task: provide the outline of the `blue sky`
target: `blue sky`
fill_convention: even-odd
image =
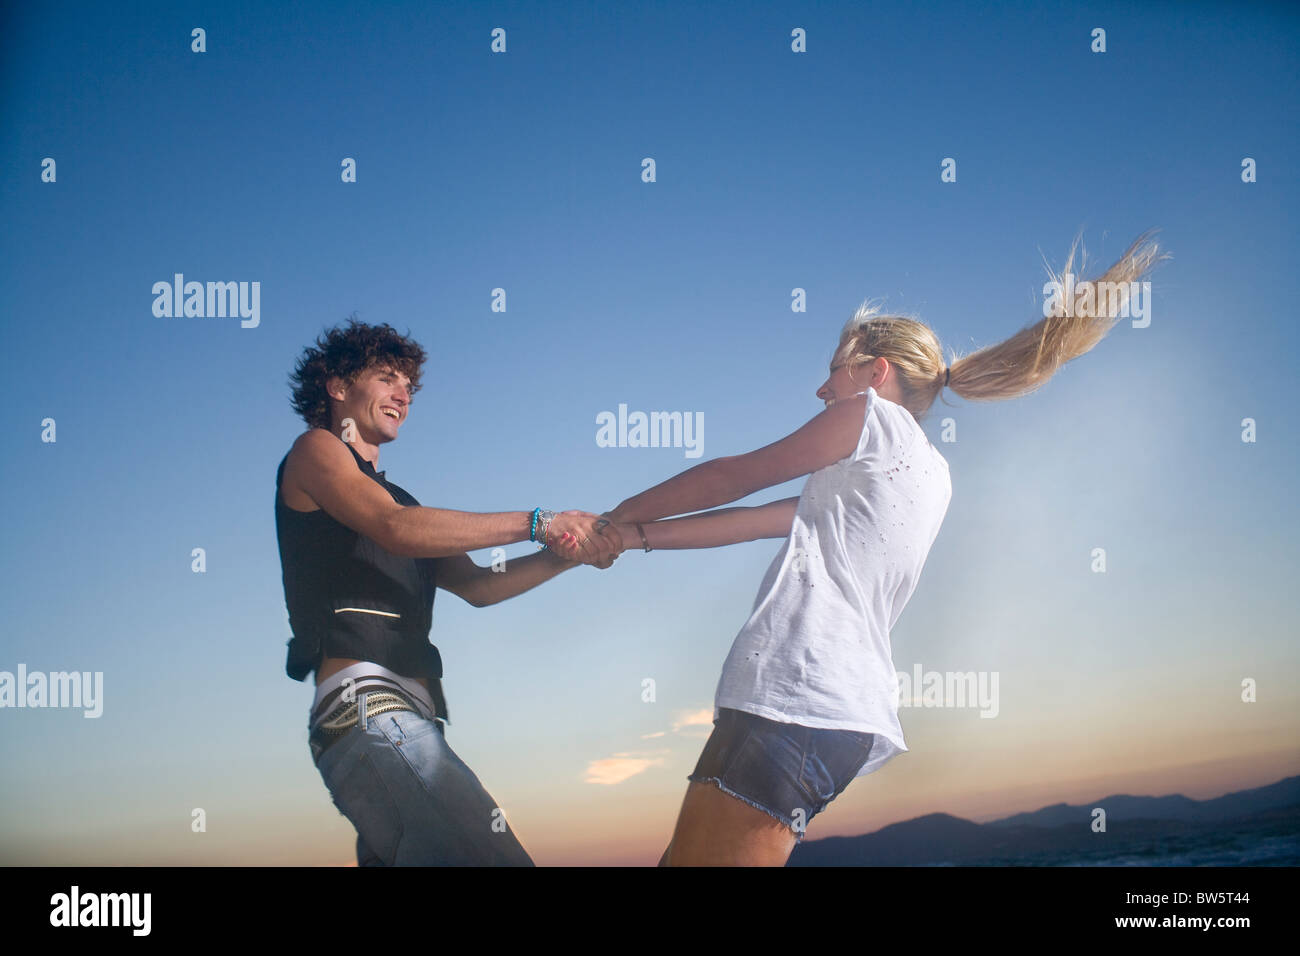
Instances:
[[[287,624],[272,513],[275,467],[303,426],[289,408],[287,376],[302,346],[349,314],[409,331],[430,353],[423,392],[378,466],[425,504],[466,510],[603,509],[696,463],[679,448],[598,448],[596,415],[619,407],[703,414],[705,459],[753,450],[811,419],[839,327],[864,298],[930,322],[947,350],[969,351],[1005,338],[1041,314],[1044,260],[1057,269],[1081,229],[1093,274],[1151,226],[1174,257],[1153,275],[1151,326],[1123,324],[1035,395],[1004,404],[936,403],[924,427],[933,442],[950,417],[953,500],[916,594],[894,632],[895,666],[1000,672],[1001,716],[912,710],[902,716],[911,752],[854,784],[809,833],[858,832],[935,809],[983,819],[1120,789],[1208,796],[1297,772],[1295,382],[1296,18],[1281,6],[1189,5],[616,4],[265,4],[238,10],[183,4],[9,6],[0,23],[0,243],[11,454],[3,468],[5,587],[0,669],[104,671],[104,714],[0,709],[0,859],[11,862],[344,862],[351,860],[351,827],[336,813],[309,759],[303,726],[311,689],[283,675]],[[478,610],[441,591],[431,633],[446,662],[452,743],[498,799],[538,862],[655,862],[704,739],[717,673],[779,541],[693,553],[629,553],[608,573],[582,567],[511,603]],[[180,272],[190,280],[260,282],[261,320],[154,317],[152,286]],[[593,767],[641,768],[616,784],[587,782]],[[1107,574],[1088,570],[1094,547],[1107,548]],[[190,833],[193,807],[208,812],[208,833]],[[1259,680],[1258,702],[1239,702],[1245,678]],[[790,311],[791,289],[807,289],[807,313]],[[957,160],[957,183],[939,182],[944,157]],[[207,53],[190,52],[192,28],[206,29]],[[1258,182],[1241,182],[1242,158],[1257,161]],[[807,30],[807,53],[790,51],[793,28]],[[339,181],[345,157],[357,161],[357,183]],[[1101,26],[1108,51],[1090,52],[1090,30]],[[796,481],[746,503],[798,494]],[[206,573],[189,570],[194,547],[206,549]],[[1257,421],[1257,442],[1240,441],[1242,419]],[[495,27],[506,29],[507,52],[489,51]],[[491,311],[492,289],[506,289],[507,312]],[[41,442],[43,419],[56,420],[57,442]],[[644,678],[656,680],[656,703],[640,700]]]

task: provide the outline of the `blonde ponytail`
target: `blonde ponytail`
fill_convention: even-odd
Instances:
[[[944,361],[938,337],[927,325],[911,317],[878,314],[878,308],[863,304],[842,330],[836,356],[854,364],[873,357],[886,357],[896,370],[904,405],[920,422],[945,385],[962,398],[977,401],[1000,401],[1028,394],[1043,386],[1062,365],[1092,349],[1119,320],[1129,300],[1129,283],[1141,281],[1157,262],[1171,257],[1161,253],[1149,230],[1137,239],[1111,268],[1091,283],[1093,287],[1113,290],[1118,294],[1096,298],[1094,308],[1074,309],[1070,303],[998,344]],[[1079,242],[1076,238],[1060,276],[1048,269],[1051,280],[1067,291],[1076,286],[1071,272]]]

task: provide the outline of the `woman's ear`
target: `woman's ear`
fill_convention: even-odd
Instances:
[[[873,364],[873,370],[870,385],[878,391],[880,387],[888,381],[893,367],[887,359],[882,356],[877,358]]]

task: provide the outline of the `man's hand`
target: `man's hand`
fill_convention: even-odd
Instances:
[[[582,511],[566,511],[559,514],[552,520],[548,534],[548,547],[561,557],[605,569],[609,568],[624,548],[623,540],[617,528],[606,518]]]

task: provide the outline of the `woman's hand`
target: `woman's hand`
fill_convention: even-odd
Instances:
[[[547,535],[547,547],[562,558],[596,566],[603,569],[609,568],[624,548],[624,540],[616,525],[606,518],[582,511],[565,511],[557,515],[551,522]]]

